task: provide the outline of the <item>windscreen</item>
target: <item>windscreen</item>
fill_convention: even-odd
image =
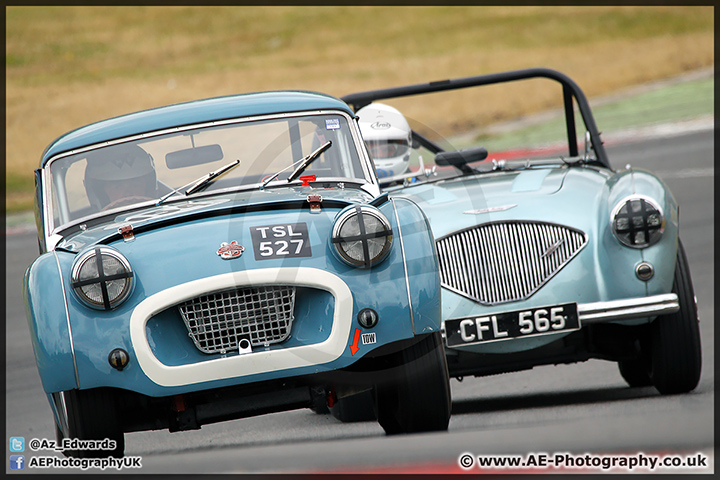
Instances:
[[[159,199],[177,189],[182,193],[191,185],[227,165],[239,160],[239,164],[206,185],[198,195],[258,187],[279,172],[283,171],[268,183],[266,188],[279,188],[289,185],[287,179],[308,155],[329,142],[330,146],[308,166],[303,175],[314,175],[317,180],[347,180],[362,183],[369,181],[361,163],[346,116],[339,114],[317,114],[247,121],[240,120],[195,127],[96,148],[79,154],[54,159],[49,163],[54,223],[56,227],[90,215],[136,206],[141,203]],[[173,195],[168,201],[173,201],[185,195]]]

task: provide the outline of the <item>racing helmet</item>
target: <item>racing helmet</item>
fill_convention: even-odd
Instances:
[[[106,190],[109,184],[119,184],[124,182],[141,183],[143,195],[152,198],[157,197],[157,190],[156,173],[152,157],[138,145],[132,144],[122,144],[114,146],[107,147],[91,152],[87,157],[87,165],[85,170],[84,185],[90,205],[99,210],[105,207],[112,202]]]
[[[410,150],[412,142],[412,131],[405,117],[396,108],[380,103],[372,103],[357,111],[361,133],[377,170],[379,178],[388,177],[402,174],[409,170]]]

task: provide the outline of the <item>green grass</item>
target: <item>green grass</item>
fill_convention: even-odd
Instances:
[[[16,174],[10,173],[6,173],[6,184],[8,191],[23,191],[32,190],[34,187],[34,179],[29,179],[25,176],[21,176]]]
[[[595,113],[597,123],[604,128],[613,130],[632,126],[685,119],[714,113],[714,78],[686,82],[641,94],[630,98],[597,107]]]
[[[714,114],[714,78],[708,78],[684,82],[596,105],[590,100],[591,107],[598,129],[602,132],[608,133],[629,128],[661,123],[679,121]],[[481,144],[491,151],[498,151],[506,149],[557,143],[566,140],[564,117],[560,110],[554,119],[543,120],[498,134],[480,134],[470,141],[461,141],[462,148],[471,144]]]
[[[400,58],[409,56],[431,58],[465,50],[519,50],[590,45],[602,40],[643,40],[713,30],[713,18],[706,8],[653,7],[621,7],[339,7],[100,7],[7,7],[7,69],[10,76],[18,75],[31,84],[55,84],[96,81],[108,78],[158,76],[199,73],[209,70],[240,71],[254,68],[269,57],[297,62],[298,66],[310,61],[344,62],[350,54],[360,61],[372,61],[379,55]]]

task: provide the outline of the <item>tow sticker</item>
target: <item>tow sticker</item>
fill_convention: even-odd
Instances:
[[[361,336],[363,345],[371,344],[375,344],[377,340],[376,339],[376,335],[375,331],[370,333],[363,333]]]

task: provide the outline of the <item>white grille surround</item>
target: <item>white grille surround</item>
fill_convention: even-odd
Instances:
[[[271,285],[272,286],[253,286],[206,294],[185,302],[178,307],[189,334],[195,345],[201,352],[211,354],[237,350],[241,339],[246,338],[253,347],[265,346],[284,341],[289,337],[294,317],[295,287]]]
[[[306,267],[279,267],[227,273],[195,280],[164,289],[146,298],[134,308],[130,321],[130,338],[141,372],[154,384],[164,387],[172,387],[190,385],[299,368],[324,365],[339,358],[347,348],[348,340],[353,322],[353,295],[348,286],[340,277],[321,269]],[[146,331],[148,321],[157,313],[208,292],[228,290],[240,287],[258,285],[289,285],[319,289],[329,292],[335,299],[331,332],[323,342],[271,350],[260,349],[252,354],[210,357],[205,361],[180,365],[166,365],[155,356]]]
[[[436,240],[442,287],[482,304],[493,305],[527,299],[536,292],[582,250],[588,240],[587,234],[574,228],[547,222],[514,220],[508,221],[489,222],[454,232]]]

